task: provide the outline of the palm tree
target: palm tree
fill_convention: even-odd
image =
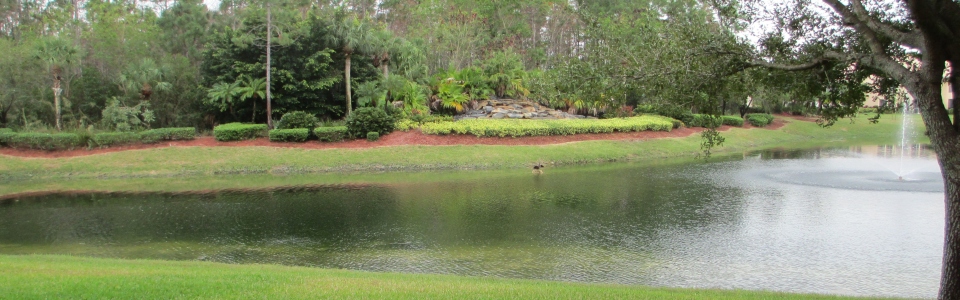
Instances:
[[[265,98],[266,90],[266,82],[264,78],[253,78],[253,77],[244,75],[239,82],[240,83],[239,92],[241,102],[249,98],[253,98],[253,114],[251,122],[255,122],[256,110],[256,99],[260,98],[261,99]]]
[[[164,73],[161,67],[156,64],[151,58],[146,58],[135,64],[129,65],[125,71],[121,73],[119,80],[120,88],[125,92],[136,92],[141,100],[149,101],[154,91],[165,91],[172,87],[171,83],[163,81]]]
[[[54,80],[53,87],[56,124],[57,130],[61,130],[61,113],[60,96],[62,92],[61,85],[63,70],[70,67],[79,60],[79,51],[71,42],[58,38],[40,40],[38,44],[34,57],[42,61],[46,68],[49,69]]]
[[[373,58],[374,66],[380,67],[383,73],[383,78],[385,79],[389,78],[389,65],[391,61],[391,53],[398,52],[402,45],[402,41],[398,38],[388,29],[378,29],[370,32],[368,36],[368,42],[370,46],[370,50],[374,53]]]
[[[330,44],[335,44],[345,56],[345,66],[344,70],[345,74],[347,111],[348,116],[352,111],[351,84],[350,76],[351,62],[351,57],[356,51],[363,52],[369,49],[368,37],[369,31],[364,23],[361,23],[356,17],[352,15],[332,24],[332,34],[327,37]]]
[[[229,108],[231,115],[236,119],[237,117],[234,108],[234,103],[240,93],[239,82],[227,83],[215,83],[212,88],[208,90],[208,98],[205,102],[211,105],[218,106],[221,112],[225,111]]]

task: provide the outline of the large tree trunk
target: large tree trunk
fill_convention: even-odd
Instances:
[[[351,65],[351,54],[348,52],[345,56],[345,73],[346,95],[346,101],[347,115],[351,115],[352,111],[351,84],[350,79],[351,79],[350,75]]]
[[[61,88],[61,82],[58,74],[55,79],[53,88],[55,100],[54,107],[55,105],[55,119],[56,117],[55,124],[56,128],[58,131],[62,130],[61,121],[61,113],[60,98],[62,90]]]
[[[947,115],[941,94],[941,76],[943,68],[935,68],[925,69],[916,81],[905,84],[909,92],[913,95],[920,107],[921,114],[941,169],[945,187],[945,230],[940,293],[938,299],[960,299],[960,134],[954,127]]]

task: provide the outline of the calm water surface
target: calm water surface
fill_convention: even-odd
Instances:
[[[184,193],[108,194],[63,194],[0,200],[0,254],[57,253],[104,257],[203,260],[236,263],[271,263],[377,271],[452,274],[662,286],[765,290],[856,295],[934,297],[938,286],[943,233],[943,189],[938,167],[926,149],[913,148],[902,162],[898,150],[887,147],[865,147],[857,149],[759,152],[721,162],[656,165],[629,164],[552,168],[539,177],[523,171],[500,171],[502,176],[456,176],[458,180],[444,181],[286,188],[268,191]]]

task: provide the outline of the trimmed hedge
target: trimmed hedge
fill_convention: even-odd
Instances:
[[[117,145],[124,145],[128,144],[139,143],[141,139],[137,133],[131,132],[107,132],[103,133],[94,134],[90,139],[89,143],[91,147],[98,147],[102,148]]]
[[[377,132],[368,132],[366,136],[366,139],[371,142],[379,140],[380,134]]]
[[[282,116],[280,121],[276,129],[292,129],[301,128],[312,129],[316,127],[319,120],[315,115],[302,111],[295,111],[286,113]]]
[[[197,134],[195,128],[191,127],[183,127],[179,128],[162,128],[147,130],[140,133],[140,140],[144,143],[155,143],[160,141],[179,140],[191,140],[195,138]]]
[[[346,119],[346,125],[351,135],[359,138],[364,136],[369,132],[377,132],[381,135],[385,135],[393,131],[396,120],[382,109],[371,107],[364,107],[353,111]]]
[[[722,119],[721,117],[705,114],[694,114],[692,120],[686,124],[690,127],[695,127],[714,128],[719,127],[722,123]]]
[[[349,136],[349,132],[346,126],[338,126],[334,127],[318,127],[314,129],[314,135],[322,142],[335,142],[343,140]]]
[[[744,119],[734,116],[721,116],[722,124],[725,125],[733,126],[738,127],[742,127],[744,123]]]
[[[58,133],[54,134],[42,133],[17,133],[8,138],[7,144],[12,147],[19,148],[46,150],[65,150],[77,148],[83,146],[83,141],[80,135],[71,133]]]
[[[304,142],[308,139],[310,134],[309,129],[303,128],[295,128],[293,129],[277,129],[269,131],[269,137],[270,141],[277,142]]]
[[[773,122],[774,116],[770,114],[746,114],[746,120],[752,125],[758,127],[763,127]]]
[[[12,129],[8,128],[0,128],[0,146],[6,146],[8,143],[9,139],[11,139],[16,134]]]
[[[217,141],[236,141],[256,138],[264,136],[267,130],[267,124],[253,124],[231,123],[220,125],[215,127],[213,132],[214,136]]]
[[[406,132],[408,131],[419,127],[419,123],[416,122],[412,120],[407,119],[403,119],[396,122],[394,128],[395,126],[395,130],[400,130],[398,131]]]
[[[594,119],[533,120],[505,119],[481,119],[463,120],[455,122],[429,123],[421,125],[421,133],[439,135],[452,134],[470,134],[481,137],[505,137],[567,135],[586,133],[603,133],[641,131],[670,131],[673,127],[672,119],[661,116],[648,116],[598,120]]]

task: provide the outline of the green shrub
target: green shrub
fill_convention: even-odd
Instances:
[[[744,123],[744,119],[734,116],[721,116],[723,126],[724,125],[726,125],[738,127],[742,127]]]
[[[366,136],[367,140],[372,142],[375,141],[379,140],[380,134],[377,132],[368,132]]]
[[[746,120],[752,125],[758,127],[763,127],[770,124],[774,119],[773,115],[769,114],[746,114]]]
[[[455,122],[429,123],[423,124],[420,129],[425,134],[443,135],[448,134],[470,134],[481,137],[489,137],[494,136],[503,137],[567,135],[586,133],[599,133],[645,131],[649,130],[656,131],[670,131],[673,127],[673,121],[667,117],[651,115],[637,117],[610,119],[577,119],[543,120],[497,119],[481,119],[463,120]]]
[[[320,141],[325,142],[335,142],[344,140],[349,134],[349,132],[346,126],[336,126],[334,127],[319,127],[314,129],[314,134]]]
[[[403,119],[398,121],[395,125],[395,129],[401,131],[406,132],[412,129],[418,128],[420,124],[412,120],[407,119]]]
[[[647,114],[658,114],[657,106],[650,104],[642,104],[644,105],[639,105],[634,109],[634,113],[638,115]]]
[[[690,122],[686,122],[688,126],[693,127],[716,128],[722,125],[722,119],[721,117],[705,114],[694,114]]]
[[[40,133],[19,133],[12,136],[9,140],[8,145],[15,148],[20,148],[46,150],[65,150],[77,148],[83,145],[83,141],[80,135],[72,133],[58,133],[54,134]]]
[[[357,137],[365,136],[369,132],[376,132],[382,135],[388,134],[394,130],[395,120],[382,109],[370,107],[364,107],[353,111],[346,119],[346,125],[350,134]]]
[[[679,120],[688,125],[694,122],[694,114],[690,110],[674,104],[664,104],[662,105],[658,105],[653,107],[651,112],[659,115],[668,117],[673,118]]]
[[[99,147],[101,148],[118,145],[123,145],[137,143],[141,140],[138,134],[131,132],[107,132],[105,133],[99,133],[92,136],[89,143],[91,147]]]
[[[670,118],[671,124],[672,122],[672,127],[673,129],[677,129],[683,126],[683,125],[682,121],[676,119]]]
[[[270,141],[277,142],[305,142],[308,138],[310,134],[310,130],[305,128],[295,128],[293,129],[277,129],[269,131],[269,137]]]
[[[316,127],[319,122],[318,118],[314,115],[303,111],[292,111],[294,112],[289,112],[283,115],[278,125],[277,124],[277,129],[287,129],[304,128],[310,130]]]
[[[13,129],[7,128],[0,128],[0,146],[6,146],[11,138],[15,135],[17,134],[11,130]]]
[[[215,127],[213,132],[216,140],[219,141],[237,141],[247,139],[251,139],[259,137],[263,137],[267,129],[267,125],[263,124],[251,124],[230,123],[221,125]]]
[[[155,143],[160,141],[179,140],[193,140],[196,136],[196,129],[192,127],[182,127],[180,128],[163,128],[147,130],[140,133],[140,140],[144,143]]]

